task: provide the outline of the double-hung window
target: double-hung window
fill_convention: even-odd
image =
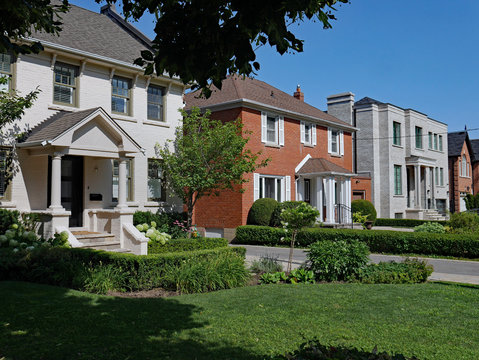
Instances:
[[[432,132],[428,132],[428,147],[429,149],[433,149],[433,134]]]
[[[73,66],[66,64],[56,62],[54,68],[54,80],[53,101],[57,103],[75,106],[76,104],[76,91],[77,83],[78,67]]]
[[[400,146],[401,144],[401,124],[397,122],[393,122],[393,144],[396,145]]]
[[[344,154],[344,136],[343,131],[336,129],[332,128],[328,128],[328,154],[343,156]]]
[[[133,159],[126,159],[126,174],[127,182],[126,193],[127,201],[133,201],[133,187],[132,189],[133,181]],[[112,201],[118,201],[119,187],[119,164],[118,160],[113,160],[112,169]]]
[[[394,194],[397,195],[402,195],[402,167],[399,165],[394,165]]]
[[[260,198],[270,198],[274,199],[278,201],[286,201],[290,200],[291,194],[290,184],[291,178],[290,176],[268,175],[264,175],[256,173],[254,175],[254,199],[256,200]]]
[[[153,120],[164,121],[163,112],[163,100],[164,90],[162,87],[151,85],[149,85],[148,90],[147,118]]]
[[[261,115],[261,141],[268,145],[275,145],[284,146],[284,120],[282,116],[276,116],[263,112]]]
[[[443,186],[444,186],[444,168],[440,168],[440,185]]]
[[[4,79],[0,84],[0,92],[9,92],[12,88],[13,66],[14,60],[14,56],[9,53],[0,53],[0,78]]]
[[[438,150],[438,135],[436,134],[434,134],[434,150]]]
[[[439,169],[437,166],[435,169],[435,185],[439,185]]]
[[[422,139],[422,129],[423,128],[415,126],[415,144],[417,149],[421,149],[423,148]]]
[[[464,154],[462,157],[462,161],[461,166],[462,164],[461,175],[462,177],[466,177],[467,175],[467,162],[466,157]]]
[[[303,144],[315,146],[316,144],[316,125],[311,123],[301,121],[300,124],[300,140]]]
[[[443,151],[443,136],[441,135],[439,135],[439,151]]]
[[[121,114],[130,115],[130,97],[131,81],[128,79],[114,76],[112,80],[112,112]]]
[[[164,182],[163,173],[161,166],[161,160],[153,159],[148,159],[148,181],[147,185],[148,189],[148,201],[166,201],[166,190]]]

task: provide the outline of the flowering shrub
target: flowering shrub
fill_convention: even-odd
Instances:
[[[157,225],[155,221],[152,221],[149,226],[147,223],[137,225],[136,228],[152,241],[153,241],[162,245],[165,245],[167,241],[171,240],[171,235],[168,234],[160,231],[156,229]]]
[[[22,250],[31,251],[38,247],[43,246],[51,247],[52,246],[65,246],[68,242],[68,234],[66,231],[59,234],[55,234],[53,238],[46,240],[40,237],[33,231],[27,229],[24,225],[13,223],[3,235],[0,235],[0,248],[11,248],[15,252]]]
[[[197,229],[195,225],[192,226],[188,228],[187,225],[187,221],[185,220],[183,221],[177,220],[172,223],[181,229],[181,231],[182,231],[187,234],[191,234],[191,237],[194,238],[200,237],[200,236]]]

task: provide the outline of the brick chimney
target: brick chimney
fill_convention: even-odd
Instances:
[[[300,85],[298,83],[297,88],[293,95],[294,97],[295,98],[299,100],[304,102],[304,93],[302,92],[301,91]]]

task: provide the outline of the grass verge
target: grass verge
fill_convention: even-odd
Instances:
[[[63,288],[19,282],[0,282],[0,358],[13,359],[237,359],[258,360],[293,350],[306,339],[317,337],[322,343],[372,350],[376,344],[379,350],[417,356],[421,359],[473,359],[479,352],[479,289],[464,286],[443,284],[397,285],[326,284],[316,285],[267,285],[168,298],[143,299],[110,297],[89,294]]]

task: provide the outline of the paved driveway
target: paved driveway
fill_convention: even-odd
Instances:
[[[479,284],[479,261],[473,261],[451,260],[444,259],[422,258],[418,259],[423,259],[433,266],[434,271],[429,279],[433,280],[457,282],[473,284]],[[289,253],[289,248],[284,248],[244,245],[230,245],[233,246],[241,246],[247,248],[246,256],[246,260],[250,262],[263,256],[275,257],[286,269]],[[401,261],[406,257],[387,255],[371,254],[370,258],[372,262],[377,263],[381,261]],[[293,268],[298,267],[306,261],[306,251],[301,249],[294,249]]]

